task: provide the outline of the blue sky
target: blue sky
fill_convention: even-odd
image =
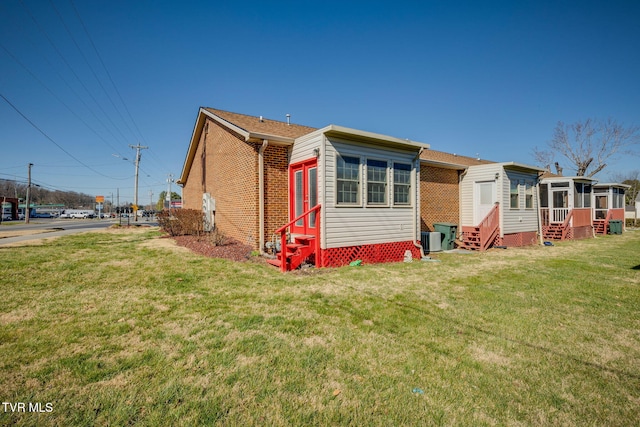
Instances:
[[[429,143],[433,149],[494,160],[534,164],[532,149],[551,139],[556,122],[611,117],[627,125],[640,124],[640,2],[634,1],[303,1],[234,1],[4,0],[0,2],[0,95],[0,143],[0,178],[26,180],[27,163],[33,163],[33,180],[46,187],[109,197],[119,189],[121,201],[133,201],[134,152],[128,144],[150,146],[142,152],[139,199],[144,204],[167,188],[167,174],[179,177],[199,106],[205,106],[285,121],[288,113],[294,123],[317,127],[333,124]],[[624,156],[597,177],[606,180],[612,173],[639,170],[639,157]]]

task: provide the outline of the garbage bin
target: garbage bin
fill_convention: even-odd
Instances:
[[[609,223],[609,234],[622,234],[622,221],[620,220],[610,220]]]
[[[438,232],[442,233],[442,250],[450,250],[454,249],[454,243],[456,239],[458,225],[451,223],[446,223],[434,223],[434,229]]]

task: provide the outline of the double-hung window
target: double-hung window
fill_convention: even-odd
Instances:
[[[519,181],[514,179],[510,181],[510,209],[519,209],[519,199],[520,201],[519,194]]]
[[[371,159],[367,159],[367,204],[372,205],[387,205],[387,162],[385,161]]]
[[[534,205],[533,204],[533,199],[534,183],[528,180],[525,184],[525,209],[533,209]]]
[[[337,181],[336,179],[337,191],[337,204],[348,205],[355,205],[359,204],[360,184],[360,160],[358,157],[346,156],[337,156],[336,163]]]
[[[397,205],[410,205],[411,203],[410,195],[411,191],[411,173],[412,167],[410,164],[398,163],[393,163],[393,182],[394,204]]]

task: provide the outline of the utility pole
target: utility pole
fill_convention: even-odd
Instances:
[[[165,198],[167,202],[167,208],[170,209],[171,209],[171,185],[173,181],[173,174],[169,173],[167,178],[168,188],[167,193]]]
[[[143,146],[139,145],[134,146],[129,144],[129,148],[136,149],[135,170],[134,198],[134,222],[138,220],[137,216],[138,202],[138,183],[139,167],[139,163],[141,158],[140,151],[142,149],[148,149],[148,146]]]
[[[154,210],[153,205],[153,190],[150,189],[149,192],[150,201],[149,210],[150,211]]]
[[[34,164],[30,163],[28,165],[28,183],[26,197],[25,218],[25,223],[28,224],[30,220],[30,201],[31,179],[31,169],[33,165]]]

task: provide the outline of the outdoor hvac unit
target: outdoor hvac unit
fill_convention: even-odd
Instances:
[[[215,221],[215,199],[211,197],[210,193],[203,193],[202,204],[202,208],[204,219],[204,227],[205,231],[211,231],[214,229]]]
[[[425,253],[438,252],[442,251],[442,233],[438,232],[421,232],[421,244]]]

